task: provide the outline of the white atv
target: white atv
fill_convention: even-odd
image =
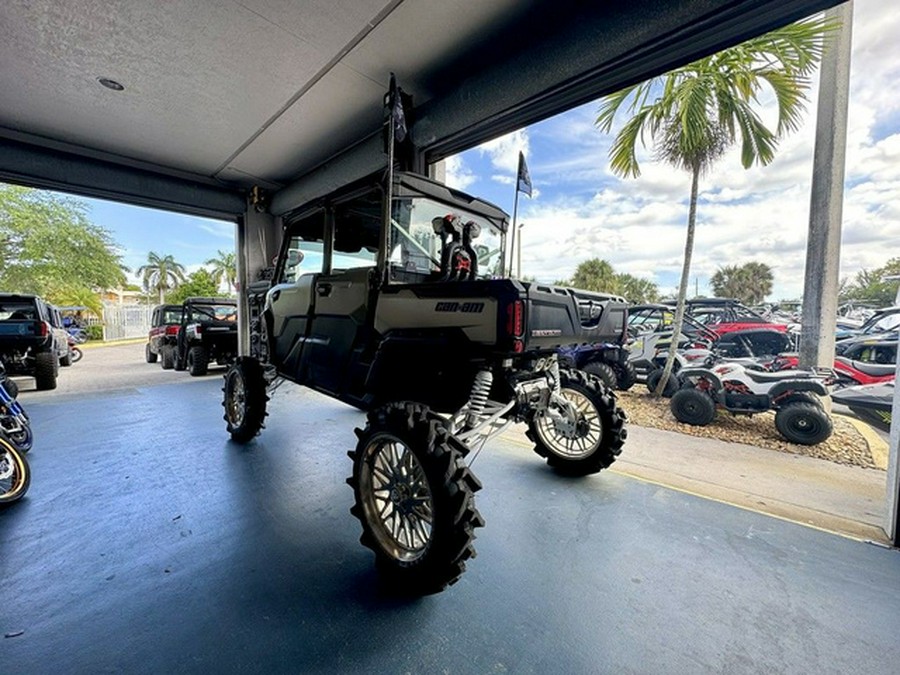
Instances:
[[[775,411],[775,425],[780,434],[790,442],[806,445],[813,445],[823,442],[832,435],[833,425],[820,398],[829,394],[824,377],[810,371],[790,370],[771,372],[751,368],[742,363],[724,362],[708,368],[684,368],[679,373],[681,388],[671,397],[670,408],[677,421],[697,426],[705,426],[714,421],[718,407],[734,414],[750,415],[771,410]]]

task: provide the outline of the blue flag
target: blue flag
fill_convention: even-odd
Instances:
[[[520,150],[519,157],[517,180],[517,190],[526,194],[530,197],[532,196],[532,185],[529,172],[525,160],[523,153]]]

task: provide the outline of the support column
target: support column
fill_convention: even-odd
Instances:
[[[800,349],[800,367],[807,368],[817,366],[832,367],[834,357],[835,325],[839,279],[840,246],[845,159],[852,21],[852,0],[825,12],[826,16],[841,21],[841,27],[829,39],[821,66],[811,195],[810,216],[804,287]]]
[[[259,211],[255,205],[248,202],[244,215],[236,225],[236,251],[238,286],[238,318],[239,322],[238,341],[238,350],[241,355],[249,355],[249,332],[250,320],[248,300],[248,292],[259,279],[261,271],[274,265],[273,260],[277,256],[281,243],[282,232],[280,219],[265,211]]]

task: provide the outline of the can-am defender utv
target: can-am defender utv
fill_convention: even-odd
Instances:
[[[226,427],[235,441],[247,442],[261,430],[266,415],[267,389],[278,377],[301,384],[369,412],[352,453],[353,514],[362,522],[362,543],[373,550],[380,569],[407,592],[432,593],[457,580],[473,553],[474,528],[484,525],[473,498],[480,485],[463,458],[514,422],[526,423],[536,453],[561,472],[578,476],[597,472],[613,463],[626,438],[625,417],[613,394],[594,375],[559,368],[556,349],[572,342],[597,342],[604,335],[624,332],[625,312],[603,311],[608,302],[594,293],[505,279],[506,214],[496,207],[413,173],[396,173],[392,184],[389,223],[385,226],[385,184],[378,176],[356,183],[287,216],[281,251],[270,282],[257,283],[250,294],[250,356],[240,357],[225,375],[224,400]]]

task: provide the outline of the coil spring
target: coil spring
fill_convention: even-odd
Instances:
[[[492,385],[492,373],[488,370],[482,370],[476,374],[473,383],[467,408],[466,425],[473,428],[478,422],[481,415],[487,403]]]

